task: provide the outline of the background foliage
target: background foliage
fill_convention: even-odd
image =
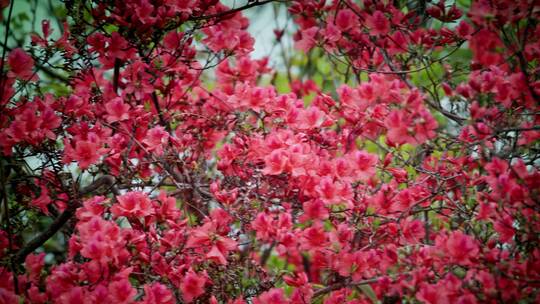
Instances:
[[[307,1],[122,0],[0,1],[3,19],[0,94],[0,182],[1,186],[0,303],[362,303],[532,303],[540,301],[540,204],[539,25],[540,3],[534,0],[506,1]]]

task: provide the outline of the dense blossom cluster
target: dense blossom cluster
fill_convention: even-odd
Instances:
[[[88,9],[88,14],[73,15],[55,40],[48,20],[42,23],[42,33],[33,35],[31,47],[12,49],[5,58],[0,85],[0,151],[2,158],[2,229],[0,233],[0,303],[259,303],[456,303],[540,302],[540,81],[538,67],[540,53],[540,2],[474,0],[465,11],[452,2],[384,1],[249,1],[241,8],[230,8],[214,0],[125,0],[119,1],[79,0],[66,2],[69,10]],[[270,67],[268,59],[254,60],[249,55],[255,45],[242,10],[265,5],[285,6],[297,29],[293,39],[299,53],[321,52],[339,70],[346,70],[346,77],[331,89],[306,78],[290,79],[290,92],[280,92],[274,82],[279,69]],[[63,59],[67,93],[38,90],[49,75],[37,73],[52,53]],[[44,246],[55,235],[63,235],[63,249],[55,253]],[[21,164],[32,158],[38,170]],[[53,218],[39,225],[31,221]]]

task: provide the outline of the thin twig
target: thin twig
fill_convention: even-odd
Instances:
[[[386,278],[393,275],[382,275],[384,276],[380,276],[355,282],[347,281],[336,283],[315,291],[312,298],[316,298],[325,294],[345,287],[352,286],[359,286],[368,284],[373,283],[375,283],[384,278]],[[405,273],[400,273],[395,275],[396,277],[401,275],[405,275],[409,273],[410,272],[403,272]]]
[[[74,201],[65,209],[61,215],[57,217],[49,227],[34,238],[17,252],[13,258],[14,263],[21,263],[25,261],[26,256],[41,246],[57,232],[61,229],[64,225],[75,213],[80,204],[79,198],[74,198]],[[99,178],[91,184],[78,192],[78,197],[93,193],[101,187],[107,185],[112,187],[115,182],[115,177],[108,175],[106,175]]]
[[[190,21],[207,20],[217,18],[222,18],[236,13],[250,8],[266,4],[268,3],[278,1],[276,0],[267,0],[265,1],[255,1],[253,2],[240,7],[229,10],[222,12],[208,15],[196,16],[189,19]]]
[[[4,89],[4,65],[6,54],[7,49],[6,48],[10,30],[10,22],[11,20],[14,3],[16,1],[11,1],[7,20],[6,21],[6,30],[4,40],[4,46],[2,51],[2,55],[0,63],[0,103],[3,99]]]

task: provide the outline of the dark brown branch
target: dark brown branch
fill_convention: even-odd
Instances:
[[[155,92],[152,92],[152,100],[155,108],[158,115],[159,121],[162,126],[169,132],[171,131],[170,126],[166,121],[163,115],[163,113],[160,107],[157,95]]]
[[[8,248],[10,255],[13,251],[13,237],[10,220],[11,220],[7,190],[6,186],[9,173],[8,169],[6,173],[6,167],[4,167],[3,161],[0,167],[1,178],[2,188],[2,200],[4,209],[5,229],[8,239]],[[13,281],[15,293],[19,295],[18,284],[18,278],[15,270],[16,270],[15,264],[13,261],[10,263],[10,267],[13,274]]]
[[[250,8],[266,4],[268,3],[277,1],[278,0],[273,0],[259,1],[257,0],[240,7],[229,10],[222,12],[209,15],[197,16],[191,18],[188,20],[194,21],[203,20],[207,20],[217,18],[222,18],[236,13]]]
[[[272,251],[276,244],[276,242],[273,242],[270,246],[270,247],[265,250],[264,251],[260,259],[260,264],[263,268],[265,266],[270,256]]]
[[[455,114],[444,109],[443,108],[427,98],[425,100],[427,103],[429,105],[436,110],[448,118],[452,119],[454,121],[460,125],[462,125],[466,120],[466,119]]]
[[[357,69],[358,71],[370,73],[387,74],[391,75],[410,74],[416,73],[430,68],[433,64],[441,62],[455,53],[463,45],[466,40],[458,42],[454,49],[447,54],[439,58],[434,59],[420,67],[415,69],[407,70],[398,70],[394,68],[396,67],[391,67],[391,71],[380,70],[368,69]]]
[[[510,132],[533,131],[540,131],[540,125],[536,125],[536,126],[520,128],[521,127],[510,128],[506,128],[495,131],[498,133]]]
[[[177,192],[176,195],[181,195],[183,200],[187,205],[188,209],[194,213],[198,220],[202,220],[206,216],[208,215],[208,211],[203,211],[200,206],[189,201],[193,200],[194,196],[198,196],[202,200],[203,198],[210,199],[212,198],[212,195],[208,192],[201,189],[199,184],[191,183],[191,179],[187,176],[179,173],[168,163],[163,161],[159,161],[161,167],[169,174],[176,184],[177,188],[182,189],[182,191]],[[181,187],[185,185],[185,188]]]
[[[321,289],[316,290],[313,295],[313,299],[323,295],[336,290],[349,286],[359,286],[377,282],[378,281],[384,277],[382,275],[381,277],[377,277],[360,281],[358,282],[342,282],[333,284]]]
[[[38,70],[43,72],[50,77],[54,79],[58,80],[67,85],[70,85],[70,83],[69,79],[47,68],[38,62],[35,65]]]
[[[432,101],[427,98],[426,97],[426,102],[432,107],[439,112],[448,118],[452,119],[454,121],[460,125],[464,124],[463,123],[466,119],[463,118],[442,108],[442,106],[438,105]],[[393,72],[398,71],[396,68],[393,64],[388,54],[385,49],[381,49],[385,63],[386,63]],[[409,88],[413,88],[414,86],[406,76],[406,74],[398,74]]]
[[[365,285],[378,282],[380,280],[386,277],[392,278],[390,279],[396,280],[398,276],[406,275],[410,273],[408,270],[407,272],[399,273],[391,275],[385,275],[376,277],[355,282],[347,281],[339,282],[317,290],[313,293],[313,298],[316,298],[330,292],[346,287],[358,286]]]
[[[13,243],[11,230],[10,223],[10,216],[8,199],[5,184],[7,177],[5,174],[3,164],[2,165],[2,176],[3,192],[2,190],[3,198],[3,203],[6,220],[6,232],[8,235],[8,244],[10,254],[13,249]],[[6,48],[4,47],[2,51],[2,56],[0,60],[0,105],[3,101],[5,80],[4,73],[4,65],[6,53]],[[14,4],[14,1],[11,1],[7,19],[6,22],[6,31],[4,39],[4,45],[6,45],[8,40],[10,30],[10,26]],[[12,271],[14,290],[16,294],[19,294],[18,282],[18,278],[15,270],[15,266],[13,261],[11,261],[10,266]]]
[[[10,8],[9,7],[8,17],[6,21],[6,30],[3,45],[4,43],[4,46],[2,52],[2,56],[0,62],[0,103],[3,99],[4,89],[4,65],[6,54],[7,49],[6,48],[10,30],[10,22],[11,20],[14,3],[14,1],[11,1]]]
[[[37,60],[35,60],[35,67],[40,71],[41,71],[50,77],[54,79],[58,80],[67,85],[71,84],[70,83],[69,79],[63,75],[59,74],[52,70],[46,67]],[[1,42],[0,41],[0,45],[4,50],[11,51],[12,49],[5,44]],[[33,58],[36,59],[38,58]]]
[[[527,40],[528,35],[531,24],[531,18],[534,6],[531,4],[528,14],[526,26],[524,31],[523,38],[520,48],[517,52],[518,59],[520,68],[525,78],[526,83],[528,88],[531,95],[537,103],[539,101],[540,97],[532,86],[530,76],[528,70],[528,63],[523,53],[526,45],[528,41]]]
[[[118,94],[119,75],[120,71],[121,64],[122,64],[120,59],[116,58],[114,64],[113,84],[113,89],[116,94]]]
[[[63,212],[60,216],[58,216],[48,228],[35,237],[17,252],[13,258],[13,262],[21,264],[25,261],[26,256],[41,246],[57,232],[61,229],[66,222],[74,215],[76,210],[81,205],[77,197],[75,201],[70,204]],[[115,181],[114,176],[106,175],[99,178],[88,186],[79,191],[79,197],[89,194],[94,192],[103,186],[113,186]]]

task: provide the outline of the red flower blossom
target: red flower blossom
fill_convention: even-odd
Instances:
[[[182,293],[182,297],[186,303],[190,303],[205,292],[204,288],[207,282],[206,273],[199,274],[190,269],[185,275],[180,285],[180,289]]]
[[[8,77],[16,77],[24,81],[35,80],[38,78],[34,74],[33,69],[34,65],[34,61],[32,57],[21,48],[17,48],[12,50],[9,54],[8,58],[8,62],[10,69],[8,73]]]
[[[123,195],[117,197],[118,203],[111,207],[111,211],[116,217],[120,216],[135,217],[144,217],[149,215],[153,213],[151,201],[145,193],[137,191],[129,192]]]
[[[369,29],[369,34],[382,36],[388,34],[390,30],[390,23],[389,21],[383,12],[379,11],[375,11],[372,15],[367,17],[366,24]]]

